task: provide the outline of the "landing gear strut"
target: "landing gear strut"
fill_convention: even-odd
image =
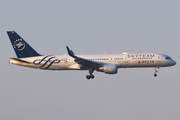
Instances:
[[[89,81],[90,78],[94,79],[95,76],[92,74],[94,71],[94,69],[89,69],[89,75],[86,76],[86,77]]]
[[[156,74],[158,71],[159,67],[155,67],[155,72],[154,77],[157,77],[157,74]]]

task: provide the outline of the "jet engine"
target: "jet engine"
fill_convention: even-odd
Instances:
[[[104,66],[99,68],[97,71],[104,72],[107,74],[116,74],[117,72],[117,68],[116,64],[105,64]]]

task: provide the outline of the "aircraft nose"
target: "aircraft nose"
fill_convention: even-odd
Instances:
[[[173,65],[176,65],[176,61],[173,60]]]
[[[176,65],[176,61],[172,60],[172,65]]]

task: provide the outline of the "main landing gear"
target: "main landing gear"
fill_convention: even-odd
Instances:
[[[95,76],[92,74],[94,71],[94,69],[89,69],[89,75],[86,76],[86,77],[89,81],[90,78],[94,79]]]
[[[155,72],[154,77],[157,77],[157,74],[156,74],[158,71],[159,67],[155,67]]]

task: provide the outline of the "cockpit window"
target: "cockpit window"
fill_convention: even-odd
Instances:
[[[165,57],[165,59],[170,60],[172,58],[168,57]]]

